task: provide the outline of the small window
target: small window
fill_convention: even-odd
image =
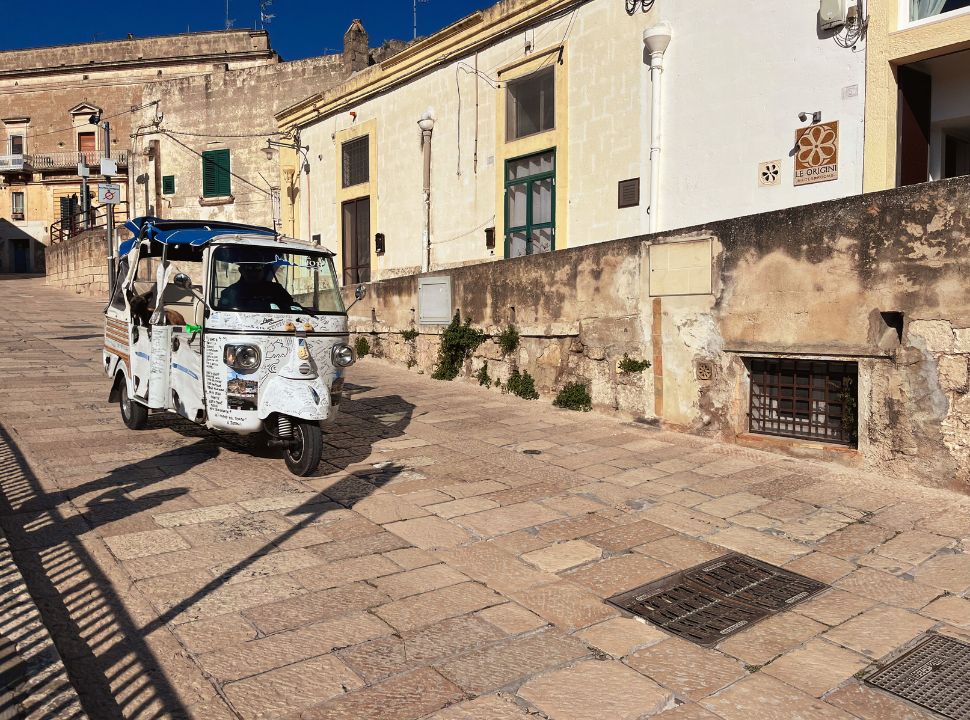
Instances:
[[[513,140],[537,133],[553,129],[555,125],[554,80],[554,68],[550,67],[508,83],[507,110],[507,140]]]
[[[24,137],[21,135],[11,135],[9,139],[9,144],[10,154],[15,155],[22,155],[24,152]]]
[[[175,193],[175,175],[162,176],[162,193],[166,195],[170,195]]]
[[[909,2],[910,10],[910,20],[914,21],[953,11],[964,8],[970,7],[970,0],[904,0],[904,2]]]
[[[230,152],[227,148],[218,150],[204,151],[202,155],[203,197],[227,197],[231,195],[230,169]]]
[[[349,187],[368,182],[369,178],[369,136],[365,136],[343,143],[342,148],[342,187]]]
[[[12,219],[21,221],[25,219],[25,193],[22,191],[13,191],[11,194],[11,213]]]
[[[750,428],[752,432],[771,435],[776,435],[849,445],[857,445],[858,367],[856,363],[789,359],[757,358],[749,361],[750,379]]]

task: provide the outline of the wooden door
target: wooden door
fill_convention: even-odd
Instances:
[[[898,70],[898,82],[900,102],[899,150],[899,185],[902,186],[925,182],[929,179],[929,161],[932,87],[932,77],[906,66],[900,66]]]
[[[369,196],[342,203],[342,253],[344,285],[370,282],[370,205]]]

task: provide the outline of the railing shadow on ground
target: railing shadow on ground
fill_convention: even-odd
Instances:
[[[158,661],[149,639],[186,611],[323,516],[337,505],[348,507],[387,484],[406,469],[398,463],[378,463],[376,467],[351,468],[372,456],[374,442],[403,435],[411,419],[414,407],[398,395],[355,399],[352,395],[373,389],[350,385],[341,409],[346,422],[337,421],[329,429],[339,434],[353,433],[353,440],[336,440],[327,446],[333,451],[318,476],[335,476],[334,482],[301,504],[283,512],[298,520],[283,532],[268,537],[264,545],[158,616],[135,618],[115,587],[129,588],[131,580],[119,569],[109,574],[112,562],[100,540],[80,539],[82,535],[105,524],[148,510],[190,490],[173,486],[132,499],[130,492],[143,491],[161,480],[167,481],[220,455],[217,439],[201,428],[174,416],[153,416],[152,424],[197,439],[195,443],[114,469],[105,476],[77,486],[46,492],[9,434],[0,424],[0,450],[13,460],[0,466],[0,523],[10,538],[14,556],[88,714],[97,719],[194,717]],[[86,498],[73,515],[73,504],[66,513],[56,506],[67,498]],[[159,477],[145,471],[162,465],[168,470]],[[14,507],[7,499],[9,492],[18,497]]]

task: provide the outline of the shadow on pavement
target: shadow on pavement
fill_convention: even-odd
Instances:
[[[348,385],[349,395],[344,401],[336,423],[326,429],[324,461],[318,476],[335,478],[326,488],[285,514],[300,519],[284,532],[267,538],[266,544],[158,616],[136,591],[120,596],[117,589],[127,590],[133,584],[91,529],[149,510],[168,500],[189,493],[191,488],[173,486],[172,479],[221,454],[215,438],[204,429],[175,417],[152,416],[154,427],[166,426],[184,436],[198,438],[195,443],[114,469],[105,476],[72,488],[47,492],[6,430],[0,424],[0,452],[10,459],[0,465],[0,525],[7,534],[18,565],[48,627],[86,712],[94,719],[204,717],[187,704],[159,661],[174,639],[165,626],[320,518],[336,507],[349,507],[399,476],[406,468],[392,462],[360,467],[372,455],[374,441],[402,436],[411,420],[414,407],[399,396],[352,397],[373,389]],[[144,493],[161,480],[167,481],[165,489]],[[182,647],[176,646],[182,662],[192,665]],[[233,447],[245,453],[251,449],[232,443]]]

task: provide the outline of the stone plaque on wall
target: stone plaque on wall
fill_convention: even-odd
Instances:
[[[839,132],[838,121],[831,121],[801,128],[796,131],[796,150],[794,166],[794,186],[837,180],[838,176],[838,146]]]

